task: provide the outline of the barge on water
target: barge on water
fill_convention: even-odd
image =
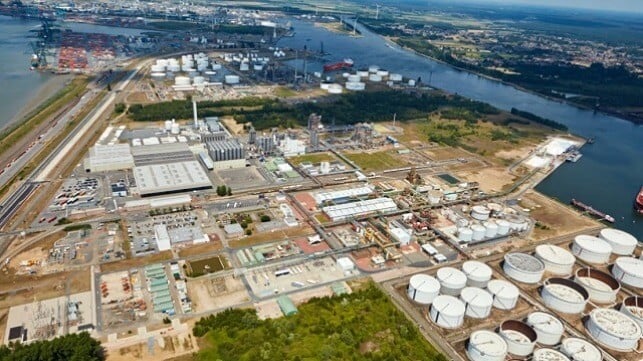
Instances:
[[[570,203],[577,208],[584,211],[593,216],[601,220],[608,221],[606,222],[614,223],[615,219],[611,216],[593,208],[593,207],[587,205],[582,202],[575,199],[572,199]]]

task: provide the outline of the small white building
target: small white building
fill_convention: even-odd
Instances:
[[[355,266],[354,262],[347,257],[342,257],[337,259],[337,266],[344,272],[349,272],[354,270]]]
[[[285,157],[297,156],[305,154],[306,146],[303,141],[296,139],[292,139],[287,137],[281,142],[279,147]]]
[[[409,244],[411,240],[411,233],[407,230],[403,228],[396,227],[392,227],[391,229],[390,227],[390,233],[394,240],[398,242],[399,242],[400,246],[405,246]]]
[[[237,237],[242,236],[244,232],[242,227],[238,223],[234,223],[232,224],[228,224],[224,226],[224,229],[226,236],[231,237]]]
[[[154,225],[154,231],[159,252],[160,251],[165,251],[171,249],[171,239],[168,231],[166,226],[162,224]]]

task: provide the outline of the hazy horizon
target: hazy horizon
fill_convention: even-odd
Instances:
[[[454,1],[444,0],[439,0],[437,1],[450,3],[454,2],[477,3],[490,3],[500,5],[504,4],[509,5],[528,5],[542,7],[572,8],[598,10],[617,11],[625,11],[630,12],[643,13],[643,0],[611,0],[607,1],[603,0],[525,0],[458,0]]]

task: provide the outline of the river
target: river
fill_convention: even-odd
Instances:
[[[458,70],[450,66],[387,44],[381,37],[358,25],[362,37],[353,37],[332,32],[306,21],[292,20],[296,36],[280,39],[279,46],[301,49],[305,46],[312,50],[319,50],[323,41],[324,51],[328,53],[327,60],[336,61],[345,58],[354,58],[357,67],[376,65],[411,78],[421,77],[432,86],[473,99],[485,102],[505,110],[515,107],[567,125],[571,133],[585,137],[596,137],[596,142],[582,148],[583,157],[576,163],[567,163],[562,166],[536,188],[543,193],[567,203],[574,197],[617,218],[614,226],[630,232],[643,242],[643,218],[633,212],[633,199],[643,183],[643,159],[641,153],[643,138],[643,127],[619,118],[578,108],[567,104],[550,100],[496,81],[467,72]],[[307,67],[309,71],[321,71],[322,62],[310,62]]]

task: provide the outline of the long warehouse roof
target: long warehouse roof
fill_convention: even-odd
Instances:
[[[394,201],[389,198],[381,197],[382,198],[371,199],[325,207],[321,209],[334,220],[347,218],[365,214],[377,212],[387,212],[397,210],[398,208]]]
[[[196,161],[188,161],[172,163],[138,166],[134,168],[134,174],[139,192],[142,196],[156,194],[162,194],[199,189],[212,188],[211,182],[201,165]]]

